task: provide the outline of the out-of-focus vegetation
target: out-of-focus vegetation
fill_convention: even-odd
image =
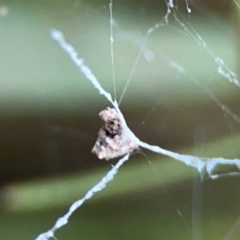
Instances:
[[[115,162],[98,161],[90,152],[101,124],[97,115],[99,111],[109,105],[97,92],[50,37],[49,32],[52,28],[57,28],[64,32],[66,37],[76,48],[102,84],[108,91],[113,92],[110,54],[108,1],[1,1],[0,6],[0,129],[1,161],[0,174],[1,178],[0,201],[2,209],[0,216],[0,239],[33,239],[40,233],[51,227],[58,217],[65,213],[70,203],[83,196],[85,192],[103,177]],[[193,39],[174,29],[174,19],[170,18],[168,26],[162,28],[150,36],[146,46],[155,54],[155,60],[147,62],[145,58],[141,57],[128,87],[121,107],[131,128],[141,139],[175,151],[191,154],[212,157],[240,158],[238,147],[239,139],[239,124],[224,113],[214,101],[213,93],[227,106],[239,114],[239,88],[217,74],[217,67],[214,61],[203,48],[197,45]],[[237,178],[224,179],[217,181],[204,181],[197,197],[200,201],[196,207],[193,194],[195,174],[193,170],[173,160],[157,155],[152,155],[147,152],[147,156],[143,154],[134,154],[104,191],[98,194],[73,215],[69,224],[57,233],[57,239],[152,239],[222,239],[228,233],[232,234],[230,239],[238,239],[239,231],[231,231],[239,218],[238,209],[239,195]],[[118,3],[114,1],[116,74],[118,97],[128,77],[139,50],[138,44],[135,40],[143,41],[147,29],[160,21],[166,12],[165,2],[153,1],[131,1]],[[238,61],[237,24],[233,5],[213,0],[211,6],[199,1],[192,6],[192,13],[185,16],[188,27],[192,27],[205,39],[212,50],[228,64],[233,71],[237,72]],[[168,58],[182,65],[188,70],[187,74],[181,74],[172,68]],[[180,11],[185,14],[185,4],[180,3]],[[205,18],[200,10],[209,14]],[[203,90],[202,85],[209,91],[210,95]],[[200,219],[198,226],[194,218]],[[199,236],[192,229],[198,230]]]

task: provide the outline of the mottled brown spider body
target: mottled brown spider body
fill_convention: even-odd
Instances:
[[[99,113],[100,118],[105,122],[105,126],[101,128],[98,134],[98,138],[91,152],[97,155],[99,159],[104,159],[108,160],[114,158],[119,157],[126,154],[131,152],[137,149],[138,147],[124,131],[121,120],[117,112],[114,108],[109,108],[109,107]]]

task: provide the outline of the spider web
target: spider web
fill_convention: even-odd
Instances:
[[[121,24],[114,18],[113,7],[114,2],[110,1],[110,48],[112,76],[112,90],[107,91],[102,87],[101,83],[84,61],[83,56],[79,56],[77,52],[67,41],[61,31],[55,29],[51,31],[51,36],[70,57],[73,62],[98,91],[100,95],[104,96],[120,115],[126,132],[133,140],[140,147],[169,157],[179,161],[195,169],[197,178],[194,183],[193,192],[195,197],[193,211],[193,236],[201,236],[201,231],[194,227],[198,225],[197,220],[200,211],[199,207],[201,199],[201,180],[209,178],[214,180],[224,177],[239,176],[240,161],[236,155],[236,159],[230,159],[223,157],[212,157],[181,154],[161,148],[161,144],[151,145],[137,135],[143,133],[146,123],[155,122],[157,129],[161,128],[162,122],[156,120],[159,108],[166,110],[183,108],[189,105],[187,98],[181,99],[185,95],[197,104],[204,94],[207,104],[211,101],[222,114],[223,124],[227,126],[223,136],[228,130],[230,133],[238,131],[240,120],[238,110],[230,108],[218,95],[224,97],[223,89],[227,89],[234,95],[239,93],[240,82],[237,74],[229,61],[228,56],[222,53],[229,51],[227,47],[219,52],[217,48],[209,39],[210,44],[204,37],[204,29],[197,30],[197,25],[194,21],[194,9],[188,1],[184,1],[184,5],[174,1],[166,1],[166,11],[162,18],[150,26],[146,26],[146,31],[124,30]],[[44,240],[53,237],[56,230],[67,224],[73,212],[97,192],[105,188],[108,182],[112,180],[120,167],[130,156],[126,155],[118,161],[102,180],[86,193],[84,197],[73,203],[68,212],[62,217],[58,219],[53,228],[37,237],[36,240]],[[125,102],[129,103],[134,91],[141,91],[142,97],[140,101],[143,105],[143,110],[147,112],[135,131],[130,130],[121,111],[119,106],[125,108]],[[125,61],[124,57],[119,57],[115,50],[116,45],[123,41],[130,43],[132,47],[136,49],[134,60],[131,66],[129,75],[123,84],[118,82],[118,64]],[[176,48],[180,53],[174,52],[174,41],[181,44],[181,40],[190,45],[181,51],[180,45]],[[151,133],[151,142],[157,143],[161,130]],[[225,239],[230,239],[230,235],[239,224],[237,220],[235,225],[225,235]],[[194,68],[205,68],[204,64],[211,66],[204,71],[195,73]],[[164,37],[172,35],[173,43],[164,41]],[[202,137],[196,133],[195,144]],[[149,92],[159,97],[154,101]],[[224,23],[218,28],[223,31]],[[147,85],[145,82],[147,78],[151,78]],[[239,8],[238,3],[234,1],[235,7]],[[175,206],[180,215],[182,214],[179,208]],[[165,86],[171,90],[165,92]],[[201,75],[206,71],[203,79]],[[187,92],[186,89],[194,88]],[[217,136],[213,136],[210,140]]]

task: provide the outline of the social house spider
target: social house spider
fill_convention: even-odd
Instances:
[[[124,130],[123,124],[121,118],[117,112],[114,108],[107,107],[107,108],[99,113],[99,117],[105,122],[105,125],[99,130],[98,137],[94,146],[91,152],[97,155],[99,159],[104,159],[108,160],[114,158],[119,157],[138,149],[138,146]]]

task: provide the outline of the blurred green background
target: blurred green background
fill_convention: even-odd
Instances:
[[[113,93],[110,47],[109,1],[0,1],[0,169],[0,240],[33,239],[53,226],[54,222],[67,211],[70,204],[81,197],[110,170],[117,160],[100,161],[90,153],[102,123],[97,114],[109,105],[77,69],[68,57],[50,37],[50,30],[56,28],[62,31],[67,39],[76,49],[107,91]],[[182,29],[171,13],[166,25],[160,27],[149,36],[122,101],[121,108],[131,129],[142,140],[173,151],[208,157],[240,158],[239,145],[240,138],[239,131],[240,102],[239,88],[218,73],[216,63],[205,47],[197,44],[194,38]],[[239,178],[227,178],[215,181],[206,179],[202,181],[194,170],[171,159],[145,151],[133,155],[106,189],[96,195],[74,214],[67,225],[56,233],[57,239],[117,239],[149,240],[162,239],[192,239],[197,240],[240,239],[239,204],[240,199]],[[234,1],[199,1],[188,1],[193,13],[187,14],[186,1],[178,1],[177,16],[193,35],[195,30],[234,73],[239,73],[239,9]],[[119,99],[147,33],[148,29],[161,22],[167,10],[165,1],[148,0],[113,1],[114,33],[114,51],[117,95]],[[223,104],[234,113],[228,114],[222,110]],[[175,68],[177,62],[186,71],[180,72]]]

